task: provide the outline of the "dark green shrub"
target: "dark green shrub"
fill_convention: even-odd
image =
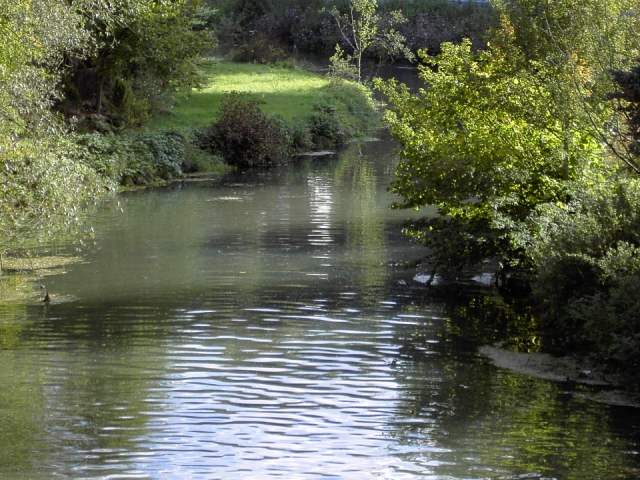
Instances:
[[[600,285],[598,291],[592,295],[586,295],[571,303],[568,309],[568,319],[584,323],[583,340],[591,351],[599,352],[598,355],[623,367],[640,367],[640,294],[640,247],[621,242],[609,250],[598,262]]]
[[[237,62],[266,64],[270,64],[287,60],[288,56],[287,52],[276,45],[275,46],[273,41],[263,34],[258,33],[245,40],[243,44],[235,50],[232,56],[232,60]]]
[[[268,116],[261,111],[257,102],[250,100],[244,99],[238,94],[232,94],[223,103],[219,118],[212,126],[204,131],[199,140],[200,147],[212,153],[220,153],[228,164],[244,167],[266,167],[284,163],[291,157],[291,138],[285,125],[277,119]]]
[[[121,137],[111,134],[90,133],[86,134],[76,135],[74,138],[75,144],[79,146],[78,153],[79,156],[77,160],[89,166],[101,176],[115,182],[119,183],[122,176],[127,166],[129,154],[127,144]]]
[[[640,179],[614,178],[594,185],[580,184],[573,193],[574,199],[566,206],[545,206],[534,220],[538,228],[531,250],[537,273],[534,283],[534,294],[539,301],[547,348],[558,351],[569,348],[587,351],[604,360],[624,364],[626,370],[629,365],[640,366],[640,250]]]
[[[312,141],[315,146],[319,148],[333,148],[341,146],[345,144],[349,136],[341,122],[336,109],[333,105],[327,104],[315,105],[313,114],[309,120],[309,129]]]
[[[151,155],[155,175],[165,180],[169,180],[178,177],[182,176],[182,167],[185,157],[185,148],[186,140],[181,134],[171,132],[160,134],[151,134],[143,135],[140,139],[147,147]]]
[[[543,308],[542,312],[544,333],[546,338],[546,348],[551,351],[560,352],[567,348],[583,350],[587,349],[584,332],[586,319],[572,313],[573,308],[586,298],[591,298],[598,293],[599,281],[599,269],[592,259],[578,254],[566,254],[548,258],[537,274],[535,285],[535,295],[542,300]]]
[[[144,185],[154,183],[160,180],[168,180],[182,176],[182,166],[185,160],[187,140],[179,134],[175,133],[104,135],[94,133],[90,134],[76,135],[75,141],[79,147],[78,160],[89,166],[103,177],[123,185]]]

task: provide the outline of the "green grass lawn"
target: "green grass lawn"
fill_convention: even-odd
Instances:
[[[178,99],[177,104],[171,112],[156,116],[150,123],[148,128],[153,131],[164,130],[173,130],[184,131],[209,125],[215,117],[226,94],[233,92],[238,92],[260,102],[262,110],[266,113],[279,116],[289,123],[306,118],[312,113],[313,107],[322,98],[327,96],[330,82],[326,77],[299,69],[280,66],[237,63],[218,61],[208,61],[203,67],[206,78],[204,87]]]

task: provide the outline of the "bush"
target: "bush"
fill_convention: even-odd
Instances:
[[[314,106],[314,111],[308,121],[311,138],[316,148],[338,148],[342,146],[352,137],[365,134],[378,124],[379,120],[377,115],[376,106],[370,91],[367,87],[356,83],[339,80],[335,80],[330,83],[322,94],[322,100]]]
[[[220,153],[228,164],[243,167],[265,167],[285,163],[289,158],[292,152],[290,135],[285,125],[279,120],[268,116],[261,111],[257,102],[250,100],[243,99],[238,93],[229,95],[223,103],[219,118],[212,126],[204,131],[199,140],[200,147],[212,153]]]
[[[532,246],[533,258],[537,273],[534,283],[534,294],[539,299],[547,346],[556,351],[571,348],[593,353],[602,359],[625,365],[640,366],[640,236],[640,179],[613,178],[593,186],[583,184],[575,188],[573,200],[566,206],[549,205],[542,208],[533,220],[539,227]]]
[[[337,114],[336,107],[330,104],[320,104],[315,106],[314,113],[309,120],[309,128],[312,141],[315,147],[320,148],[334,148],[344,145],[349,135],[344,129]]]
[[[122,185],[142,185],[151,184],[161,180],[169,180],[182,176],[182,166],[186,157],[187,140],[178,133],[105,135],[93,133],[89,134],[77,135],[74,140],[79,147],[77,154],[77,160],[89,166],[103,177]]]
[[[222,158],[218,155],[207,152],[190,142],[185,143],[185,158],[183,164],[183,172],[188,173],[204,172],[211,173],[222,173],[226,170],[226,166]]]
[[[164,180],[168,180],[182,176],[182,167],[185,157],[185,149],[186,139],[180,134],[171,132],[160,134],[146,134],[141,136],[140,139],[146,146],[150,154],[155,175]]]
[[[258,33],[249,38],[239,47],[235,51],[232,56],[232,60],[238,62],[265,64],[269,64],[286,61],[289,58],[287,52],[278,46],[274,45],[273,40],[269,39],[266,35]]]

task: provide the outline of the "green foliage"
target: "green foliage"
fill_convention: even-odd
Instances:
[[[565,206],[546,205],[541,207],[532,221],[538,230],[532,241],[531,250],[537,273],[534,286],[536,295],[542,303],[541,308],[548,346],[556,350],[571,347],[584,349],[607,359],[640,366],[640,325],[638,291],[640,285],[640,179],[614,178],[592,185],[579,182],[572,191],[572,200]]]
[[[90,168],[75,161],[77,148],[67,137],[22,140],[14,144],[12,149],[2,155],[2,167],[0,171],[0,182],[2,189],[0,196],[0,250],[28,245],[33,246],[64,231],[77,220],[82,207],[100,196],[109,186]]]
[[[182,167],[185,157],[185,139],[179,134],[170,132],[163,135],[158,135],[148,134],[140,136],[140,141],[146,146],[151,155],[153,168],[157,176],[164,180],[168,180],[178,177],[182,175]]]
[[[80,116],[77,126],[108,132],[113,130],[110,123],[119,126],[138,124],[147,119],[152,109],[166,103],[171,94],[197,84],[196,61],[207,38],[203,29],[194,27],[192,22],[200,1],[158,2],[154,0],[118,0],[111,2],[84,0],[69,2],[65,0],[0,0],[0,31],[3,41],[0,47],[0,198],[0,250],[27,242],[31,245],[65,231],[78,217],[82,206],[97,199],[117,182],[144,183],[160,178],[167,179],[180,175],[185,153],[185,141],[171,134],[160,136],[129,135],[121,137],[72,135],[55,109]]]
[[[197,66],[201,53],[212,44],[212,37],[196,23],[201,1],[181,0],[173,2],[157,2],[153,0],[119,0],[112,3],[81,2],[78,9],[85,18],[85,25],[95,42],[95,47],[89,57],[72,57],[71,67],[66,77],[65,88],[70,95],[63,107],[68,114],[74,114],[78,111],[88,111],[109,115],[117,125],[138,125],[145,122],[152,111],[165,107],[171,100],[171,95],[197,85],[200,77]]]
[[[349,134],[345,131],[343,126],[338,117],[336,109],[332,104],[318,104],[315,109],[314,113],[309,120],[309,129],[313,144],[319,148],[333,148],[341,146],[345,144]]]
[[[571,122],[563,123],[558,117],[558,105],[554,103],[553,93],[547,86],[547,72],[521,69],[518,49],[493,47],[474,54],[470,42],[466,41],[458,45],[444,44],[440,55],[433,57],[423,54],[420,76],[429,87],[421,90],[415,95],[395,82],[378,82],[378,86],[388,97],[393,107],[386,117],[394,135],[401,142],[403,160],[397,169],[397,178],[392,188],[402,199],[398,206],[404,208],[419,208],[429,205],[436,206],[440,215],[448,221],[434,221],[426,231],[416,232],[430,243],[441,243],[436,236],[449,236],[450,222],[461,228],[468,224],[466,244],[475,243],[471,251],[487,253],[485,246],[491,245],[499,259],[506,263],[515,261],[522,256],[510,235],[538,204],[563,200],[565,195],[564,182],[573,177],[582,164],[598,160],[601,150],[598,142]],[[436,264],[451,264],[451,258],[438,258]],[[462,256],[462,261],[476,262],[479,258]]]
[[[378,106],[373,98],[371,90],[366,86],[353,82],[338,80],[334,80],[320,92],[320,102],[315,105],[315,109],[319,103],[333,107],[344,132],[350,137],[366,135],[367,133],[380,126],[380,120],[378,110]]]
[[[261,33],[257,33],[248,39],[233,52],[232,59],[236,62],[245,62],[263,64],[269,64],[284,61],[288,58],[288,54],[281,48],[274,44],[273,40]]]
[[[319,96],[319,101],[314,105],[312,114],[307,119],[308,126],[315,148],[338,148],[345,145],[349,139],[367,134],[379,124],[377,109],[370,90],[366,87],[357,83],[336,79],[329,84]]]
[[[310,150],[315,146],[314,140],[308,124],[297,123],[290,127],[290,133],[291,137],[292,147],[295,152],[302,152]]]
[[[593,75],[606,75],[605,69],[629,63],[637,52],[637,33],[640,22],[638,15],[638,5],[636,0],[565,0],[550,2],[535,0],[493,0],[492,2],[504,21],[513,27],[512,41],[523,51],[528,59],[542,61],[550,65],[563,66],[570,64],[576,70],[581,68]]]
[[[349,0],[346,13],[341,12],[336,6],[331,10],[331,14],[335,19],[343,45],[349,52],[344,51],[340,45],[336,45],[335,53],[331,58],[330,72],[335,75],[346,75],[346,79],[353,79],[354,75],[357,82],[362,82],[362,64],[365,54],[370,50],[375,48],[378,52],[378,57],[381,62],[386,55],[392,58],[403,57],[413,61],[413,54],[406,46],[406,39],[396,28],[406,22],[406,19],[399,10],[387,12],[384,18],[378,13],[378,0]]]
[[[146,185],[173,179],[182,176],[182,166],[187,160],[187,153],[189,141],[180,134],[169,132],[167,133],[145,134],[134,133],[117,135],[87,134],[75,136],[75,142],[82,147],[78,152],[76,160],[90,167],[101,175],[115,183],[127,186],[138,185]]]
[[[329,58],[329,64],[328,75],[334,78],[357,81],[359,73],[352,56],[345,53],[339,44],[336,44],[334,55]]]
[[[74,161],[77,148],[69,138],[61,119],[50,111],[59,94],[57,85],[64,59],[69,55],[80,55],[88,50],[90,44],[89,37],[82,27],[81,17],[63,1],[23,0],[0,0],[0,101],[0,252],[6,249],[35,245],[69,229],[70,224],[75,223],[82,205],[92,201],[107,185],[90,168]]]
[[[192,142],[189,141],[185,143],[185,157],[182,168],[185,173],[199,173],[222,174],[230,170],[224,162],[223,158],[219,155],[204,151]]]
[[[213,153],[220,153],[229,164],[241,167],[265,167],[285,163],[291,154],[291,140],[286,126],[280,121],[263,113],[257,102],[244,99],[238,94],[231,94],[222,105],[220,115],[217,121],[203,133],[200,139],[200,144],[202,148]]]
[[[640,340],[637,294],[640,278],[637,257],[640,240],[640,184],[618,171],[614,158],[637,173],[637,160],[621,149],[624,126],[610,101],[612,97],[628,102],[618,110],[628,114],[633,107],[633,72],[630,68],[638,53],[638,5],[631,0],[575,1],[506,0],[494,2],[502,21],[485,50],[474,53],[469,40],[457,45],[443,43],[441,54],[432,58],[424,53],[420,75],[426,86],[415,95],[395,82],[378,83],[393,107],[386,117],[402,146],[402,158],[392,190],[400,196],[399,207],[419,209],[428,205],[437,206],[439,217],[417,221],[407,231],[431,247],[436,269],[459,271],[463,265],[494,257],[502,268],[528,272],[534,277],[534,296],[539,300],[547,349],[582,348],[603,358],[638,365]],[[614,94],[614,78],[623,91]]]
[[[503,30],[511,33],[507,40],[518,46],[530,63],[542,65],[550,74],[549,85],[555,100],[565,113],[563,122],[573,118],[582,117],[582,128],[591,130],[591,134],[606,146],[615,157],[636,173],[640,173],[640,168],[626,146],[624,118],[613,114],[609,100],[613,88],[613,71],[628,70],[640,53],[640,40],[636,33],[640,28],[640,7],[636,0],[600,0],[544,2],[537,0],[507,0],[494,2],[503,19]]]

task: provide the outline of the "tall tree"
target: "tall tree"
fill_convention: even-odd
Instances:
[[[523,68],[535,68],[535,64],[542,64],[553,78],[551,82],[555,84],[554,98],[559,107],[559,118],[568,128],[575,118],[582,118],[581,128],[590,128],[593,135],[608,146],[610,152],[636,173],[640,173],[640,166],[626,148],[620,137],[611,133],[624,131],[620,116],[613,115],[612,107],[606,100],[614,89],[612,73],[617,70],[627,70],[640,54],[640,43],[637,34],[640,29],[640,4],[635,0],[565,0],[559,1],[537,0],[493,0],[495,7],[512,29],[513,34],[508,40],[521,49],[528,64]],[[564,79],[560,82],[553,79]]]

